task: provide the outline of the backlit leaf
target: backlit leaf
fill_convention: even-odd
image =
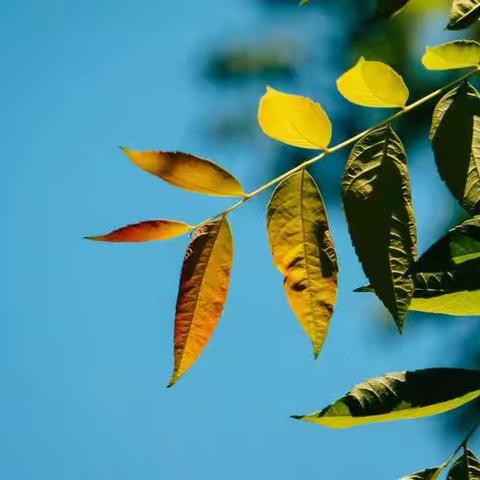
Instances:
[[[146,151],[137,151],[126,148],[121,148],[124,152],[135,165],[173,185],[190,191],[208,195],[229,197],[234,196],[244,196],[245,192],[240,184],[231,174],[215,163],[190,154],[178,152]]]
[[[416,229],[411,197],[409,177],[405,150],[400,140],[390,125],[376,129],[362,138],[353,148],[345,170],[342,196],[352,242],[365,272],[376,293],[393,316],[399,330],[402,330],[405,315],[409,307],[414,287],[412,278],[408,273],[415,260],[416,252]]]
[[[422,471],[416,472],[407,476],[401,478],[400,480],[437,480],[442,472],[442,468],[440,467],[435,467],[433,468],[429,468]]]
[[[455,409],[480,396],[480,371],[449,368],[434,368],[409,372],[390,373],[378,378],[368,380],[356,386],[339,400],[320,411],[300,416],[294,418],[333,428],[345,428],[374,423],[431,416]]]
[[[468,82],[450,91],[440,100],[434,111],[430,136],[439,173],[452,193],[467,211],[473,214],[480,213],[480,95]]]
[[[410,0],[377,0],[377,5],[375,15],[375,19],[388,19],[400,12],[406,5]]]
[[[458,30],[466,28],[470,26],[480,18],[480,0],[453,0],[449,21],[447,28],[451,30]]]
[[[459,457],[453,465],[448,473],[447,480],[480,480],[480,463],[478,459],[472,451],[468,449],[465,449],[461,457]]]
[[[168,220],[156,220],[152,221],[145,221],[135,224],[125,226],[103,235],[84,237],[90,240],[112,242],[141,242],[163,240],[177,237],[187,233],[192,229],[192,226],[180,221]]]
[[[404,107],[408,100],[409,92],[401,76],[390,67],[384,63],[376,61],[368,61],[361,57],[355,66],[343,74],[337,81],[337,87],[339,91],[346,99],[355,104],[370,107]]]
[[[258,119],[261,128],[264,133],[274,139],[293,146],[309,149],[324,149],[328,147],[332,136],[332,126],[327,114],[320,105],[309,98],[302,96],[289,94],[267,87],[267,91],[261,99],[259,104]]]
[[[335,250],[330,234],[326,212],[321,195],[314,180],[307,171],[303,170],[282,181],[273,193],[268,208],[268,231],[271,248],[275,265],[285,277],[284,286],[289,303],[312,342],[315,357],[318,355],[326,338],[336,298],[337,288],[337,266]]]
[[[443,70],[456,69],[477,66],[480,64],[480,43],[472,40],[458,40],[437,46],[426,47],[426,52],[422,58],[422,63],[427,69],[434,70]]]
[[[208,343],[217,325],[226,301],[230,279],[230,274],[233,257],[233,242],[228,220],[224,217],[200,228],[195,235],[187,250],[182,269],[176,309],[174,343],[174,370],[169,385],[172,386],[196,361]]]

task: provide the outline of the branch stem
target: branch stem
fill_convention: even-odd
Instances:
[[[195,230],[200,227],[232,212],[251,199],[285,179],[294,174],[314,164],[328,155],[332,154],[349,146],[355,143],[369,133],[399,118],[435,98],[445,91],[480,72],[480,65],[449,83],[439,88],[407,106],[373,126],[338,144],[323,151],[314,157],[305,161],[291,169],[278,176],[249,193],[246,193],[244,197],[226,209],[214,216],[209,218],[194,226],[191,230]]]

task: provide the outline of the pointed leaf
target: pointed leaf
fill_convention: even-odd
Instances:
[[[449,238],[450,252],[452,259],[457,265],[475,259],[480,258],[480,216],[476,216],[450,230],[448,236]]]
[[[231,266],[233,258],[233,242],[229,224],[225,216],[220,220],[212,222],[199,229],[188,247],[182,269],[176,309],[174,343],[174,370],[169,385],[172,386],[196,361],[208,343],[217,325],[224,308],[229,287]]]
[[[355,104],[370,107],[404,107],[408,101],[409,93],[407,88],[401,76],[389,66],[381,62],[375,61],[366,61],[362,56],[355,66],[343,74],[337,81],[337,87],[339,91],[346,99]]]
[[[375,15],[375,19],[388,19],[397,14],[406,6],[409,0],[377,0],[377,5]]]
[[[416,472],[407,476],[401,478],[400,480],[437,480],[442,472],[442,468],[440,467],[435,467],[433,468],[429,468],[422,471]]]
[[[480,462],[473,452],[469,449],[465,449],[461,457],[459,457],[453,465],[448,473],[447,480],[480,480]]]
[[[453,0],[453,3],[447,28],[451,30],[460,30],[468,27],[480,18],[480,0]]]
[[[402,330],[405,315],[409,307],[414,288],[412,278],[407,274],[414,262],[416,254],[416,231],[405,149],[391,126],[384,126],[373,131],[361,139],[354,147],[346,166],[343,182],[343,202],[352,241],[363,268],[374,290],[393,316],[399,330]]]
[[[452,193],[467,211],[473,214],[480,213],[480,96],[472,85],[465,83],[449,92],[439,101],[434,111],[430,136],[439,173]]]
[[[472,40],[458,40],[437,46],[430,46],[426,47],[426,52],[422,58],[422,62],[425,67],[430,70],[444,70],[455,69],[478,66],[480,63],[480,43]]]
[[[434,368],[409,372],[390,373],[378,378],[368,380],[356,386],[343,397],[323,410],[294,418],[333,428],[345,428],[374,423],[405,419],[411,419],[439,414],[456,408],[480,396],[480,371],[467,370],[450,368]]]
[[[274,139],[293,146],[309,149],[326,149],[331,141],[332,133],[332,127],[327,114],[320,105],[309,98],[302,96],[289,94],[278,91],[268,86],[267,91],[260,101],[258,115],[258,120],[261,128],[264,133]]]
[[[125,226],[103,235],[84,237],[90,240],[112,242],[141,242],[163,240],[177,237],[188,233],[193,227],[183,222],[171,220],[155,220],[153,221],[144,221],[136,224],[132,224]]]
[[[314,180],[307,171],[303,170],[282,181],[274,192],[270,201],[267,214],[269,239],[275,265],[285,277],[284,286],[289,303],[312,342],[315,358],[319,353],[327,336],[330,321],[336,299],[338,271],[334,246],[330,234],[326,212],[320,192]]]
[[[229,197],[234,196],[244,196],[245,192],[239,182],[228,172],[213,162],[190,154],[178,152],[146,151],[137,151],[126,148],[121,148],[124,152],[135,165],[173,185],[190,191],[208,195]]]

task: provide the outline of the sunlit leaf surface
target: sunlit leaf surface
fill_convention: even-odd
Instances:
[[[409,372],[390,373],[378,378],[368,380],[356,386],[339,400],[320,411],[300,416],[294,418],[333,428],[346,428],[380,422],[407,419],[412,419],[439,414],[457,408],[470,401],[480,396],[480,371],[449,368],[434,368]]]
[[[480,0],[453,0],[449,21],[447,28],[451,30],[458,30],[466,28],[470,26],[480,18]]]
[[[135,165],[173,185],[190,191],[213,196],[244,196],[245,192],[239,182],[228,172],[213,162],[190,154],[178,152],[144,151],[137,151],[126,148],[121,148]]]
[[[293,146],[309,149],[324,149],[328,147],[332,136],[332,127],[327,114],[320,105],[309,98],[302,96],[289,94],[267,87],[267,91],[261,99],[259,104],[258,119],[261,128],[264,133],[274,139]]]
[[[422,63],[427,69],[434,70],[446,70],[478,66],[480,63],[480,43],[472,40],[457,40],[442,45],[436,46],[426,47],[426,52],[422,58]]]
[[[326,211],[320,192],[314,180],[307,171],[303,170],[280,182],[273,194],[268,207],[268,231],[271,248],[275,265],[285,277],[284,286],[289,303],[312,342],[315,357],[319,354],[328,332],[329,325],[336,299],[337,287],[337,265],[335,252],[329,229]]]
[[[169,385],[172,386],[196,361],[208,343],[217,325],[224,308],[229,286],[231,266],[233,258],[233,241],[227,218],[223,218],[208,224],[198,230],[188,248],[185,257],[182,270],[176,309],[174,343],[174,370]]]
[[[401,76],[390,67],[384,63],[376,61],[368,61],[361,57],[355,66],[343,74],[337,81],[337,87],[340,93],[349,101],[356,104],[369,107],[404,107],[408,100],[409,92]]]
[[[433,467],[435,468],[429,468],[422,471],[416,472],[407,476],[401,478],[400,480],[437,480],[442,472],[442,468],[438,467]]]
[[[411,197],[410,184],[405,150],[399,138],[389,125],[375,130],[361,139],[355,146],[346,165],[342,188],[343,201],[351,239],[364,270],[374,290],[393,316],[399,330],[402,330],[405,315],[409,307],[414,287],[412,278],[407,273],[415,261],[416,251],[416,229]]]

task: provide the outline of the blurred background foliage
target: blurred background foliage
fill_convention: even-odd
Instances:
[[[263,18],[264,29],[232,33],[230,40],[207,47],[197,59],[197,74],[203,78],[205,90],[216,97],[217,110],[202,112],[200,121],[195,120],[201,131],[229,154],[238,158],[244,155],[255,158],[257,167],[252,181],[259,185],[308,158],[308,152],[270,141],[266,143],[256,121],[256,106],[266,84],[291,93],[306,95],[320,102],[328,111],[334,126],[333,143],[341,141],[376,123],[389,114],[387,110],[363,108],[350,104],[339,95],[335,86],[336,79],[362,55],[369,60],[380,60],[392,66],[403,76],[410,90],[410,101],[417,99],[453,79],[458,73],[425,71],[420,61],[426,46],[461,38],[478,38],[479,26],[458,32],[445,31],[452,0],[411,0],[405,8],[391,19],[378,18],[376,0],[312,0],[301,8],[297,0],[253,0]],[[415,198],[415,185],[427,191],[433,187],[427,209],[416,208],[421,253],[449,228],[467,216],[438,181],[428,141],[428,134],[434,101],[412,112],[395,124],[408,152]],[[473,319],[410,313],[408,320],[410,328],[429,322],[440,328],[455,322],[463,322],[458,351],[445,351],[445,365],[452,363],[469,368],[480,368],[480,325]],[[349,152],[345,150],[316,165],[313,170],[329,208],[341,208],[340,189],[343,168]],[[480,412],[480,400],[454,415],[447,416],[445,432],[456,435],[465,432]],[[380,304],[372,314],[383,329],[383,340],[395,348],[397,337],[385,310]]]

